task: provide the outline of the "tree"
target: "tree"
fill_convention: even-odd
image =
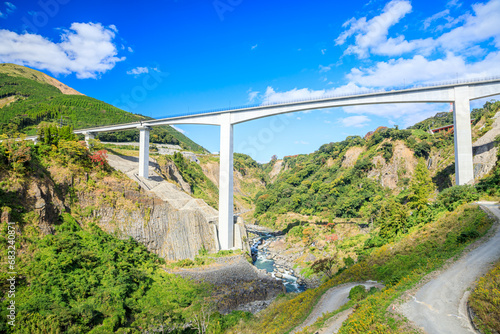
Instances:
[[[311,265],[311,268],[315,274],[324,273],[330,279],[333,275],[333,270],[337,263],[338,262],[336,256],[331,256],[333,257],[328,257],[317,260]]]
[[[398,235],[406,233],[408,230],[408,215],[405,206],[397,202],[391,198],[386,206],[383,206],[380,215],[377,220],[380,225],[380,236],[385,239],[390,240]]]
[[[423,158],[419,158],[409,189],[410,193],[408,197],[408,204],[411,209],[415,209],[418,211],[423,210],[427,208],[427,204],[430,198],[434,195],[436,187],[431,178],[424,159]]]

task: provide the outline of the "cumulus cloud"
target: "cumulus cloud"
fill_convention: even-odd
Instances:
[[[352,116],[344,118],[340,118],[339,121],[344,127],[363,127],[368,125],[371,120],[366,116],[362,115],[358,116]]]
[[[54,74],[66,74],[75,73],[78,78],[95,78],[113,68],[116,63],[125,59],[117,57],[117,49],[113,41],[117,31],[115,26],[106,27],[99,23],[73,23],[69,29],[62,31],[60,43],[55,43],[40,35],[27,33],[20,34],[7,30],[0,30],[0,62],[9,62],[50,71]]]
[[[378,62],[374,66],[366,68],[353,68],[346,78],[357,85],[369,87],[382,87],[401,86],[405,83],[407,84],[424,83],[438,80],[443,81],[456,79],[458,77],[462,79],[472,79],[500,75],[500,52],[491,52],[482,60],[471,63],[467,63],[464,57],[449,53],[443,59],[430,60],[420,55],[416,55],[412,58],[406,59],[402,58],[398,59],[394,59],[384,62]]]
[[[444,18],[448,23],[439,26],[437,30],[452,28],[460,23],[464,23],[437,38],[431,38],[408,40],[402,35],[394,37],[389,37],[389,28],[400,21],[405,15],[411,12],[411,4],[405,0],[393,0],[386,5],[382,13],[369,20],[365,17],[357,19],[353,17],[342,26],[347,29],[339,35],[335,41],[337,45],[344,45],[349,37],[354,36],[354,43],[348,46],[345,52],[347,54],[354,54],[361,58],[367,58],[370,54],[390,56],[394,56],[417,51],[421,54],[427,55],[434,51],[441,50],[445,52],[469,52],[468,49],[473,48],[473,54],[480,54],[478,44],[492,39],[496,47],[500,48],[500,6],[500,0],[491,0],[486,3],[472,4],[473,14],[464,14],[455,19],[451,17],[449,9],[443,10],[424,20],[424,29],[428,28],[434,21]]]
[[[355,40],[354,44],[349,46],[346,51],[347,54],[355,54],[362,58],[368,57],[370,49],[377,47],[382,43],[386,41],[389,30],[389,28],[397,23],[407,14],[413,9],[410,2],[406,0],[391,0],[384,8],[381,14],[369,20],[365,16],[359,19],[353,18],[343,24],[344,28],[350,27],[338,36],[335,41],[337,45],[343,45],[349,37],[354,36]]]
[[[487,40],[493,39],[496,47],[500,49],[500,0],[492,0],[484,4],[479,3],[472,6],[475,15],[467,15],[464,24],[440,36],[436,41],[441,47],[447,50],[457,51],[461,51],[471,46]]]
[[[304,88],[300,89],[295,88],[291,90],[282,92],[277,91],[272,87],[267,87],[266,91],[262,98],[264,102],[274,103],[298,101],[305,100],[326,98],[326,97],[343,95],[355,93],[362,90],[366,90],[365,88],[357,86],[353,83],[349,83],[349,84],[335,88],[318,90],[313,90],[308,88]]]
[[[142,74],[149,73],[149,68],[147,67],[135,67],[137,68],[133,68],[133,69],[126,72],[129,75],[134,75],[136,76]]]

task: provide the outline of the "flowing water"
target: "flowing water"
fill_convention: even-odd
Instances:
[[[305,285],[297,283],[297,277],[294,276],[292,271],[288,269],[283,269],[283,272],[279,272],[274,260],[269,259],[268,244],[274,240],[273,235],[265,235],[258,238],[254,239],[253,243],[251,247],[252,255],[256,255],[256,259],[253,264],[259,269],[264,269],[274,277],[278,280],[282,280],[287,292],[302,292],[306,289]],[[279,278],[275,275],[277,275],[281,274],[283,278]],[[262,246],[258,246],[262,244]]]

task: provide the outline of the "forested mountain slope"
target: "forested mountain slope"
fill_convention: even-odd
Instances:
[[[322,145],[315,153],[286,157],[282,161],[271,161],[269,166],[263,166],[270,171],[275,164],[282,163],[282,167],[272,183],[268,183],[265,190],[257,194],[255,201],[256,206],[255,217],[264,224],[273,225],[279,215],[291,212],[306,215],[313,215],[326,219],[339,217],[344,218],[359,218],[366,222],[372,221],[381,207],[389,197],[395,196],[404,203],[410,194],[409,189],[419,159],[423,159],[434,184],[439,191],[454,185],[454,140],[452,132],[447,132],[432,134],[427,131],[431,124],[440,126],[453,123],[452,113],[443,115],[439,114],[403,131],[397,128],[379,128],[363,138],[358,136],[347,137],[344,141]],[[492,103],[488,102],[485,107],[472,111],[474,139],[478,138],[491,129],[493,117],[500,108],[500,102]]]
[[[111,124],[140,121],[151,118],[127,112],[99,100],[83,95],[70,95],[79,93],[75,91],[68,95],[71,89],[52,78],[40,72],[21,66],[10,64],[0,64],[0,133],[11,137],[18,133],[35,134],[37,125],[43,121],[60,123],[71,126],[76,129]],[[151,129],[151,142],[181,145],[183,148],[198,152],[206,152],[206,150],[181,133],[169,126],[162,126]],[[118,133],[102,134],[98,137],[105,141],[138,141],[138,131],[123,131]]]

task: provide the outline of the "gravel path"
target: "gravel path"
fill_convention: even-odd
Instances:
[[[373,281],[369,281],[364,283],[348,283],[337,286],[328,290],[322,297],[309,316],[304,322],[304,323],[295,329],[292,333],[296,333],[302,330],[307,326],[314,324],[318,318],[322,316],[324,313],[331,312],[336,310],[349,301],[348,297],[351,289],[358,285],[363,285],[367,289],[372,287],[383,288],[381,284]],[[337,323],[329,323],[329,328],[340,327]],[[345,317],[337,317],[341,323],[347,318],[347,314]]]
[[[409,319],[428,333],[451,333],[455,334],[470,333],[475,333],[469,321],[466,305],[469,294],[468,289],[473,285],[475,281],[486,273],[492,264],[500,258],[500,228],[495,223],[492,236],[477,247],[463,256],[448,268],[417,290],[416,294],[412,295],[409,301],[400,306],[400,311]],[[500,211],[497,203],[485,202],[478,203],[489,209],[494,215],[500,219]]]

